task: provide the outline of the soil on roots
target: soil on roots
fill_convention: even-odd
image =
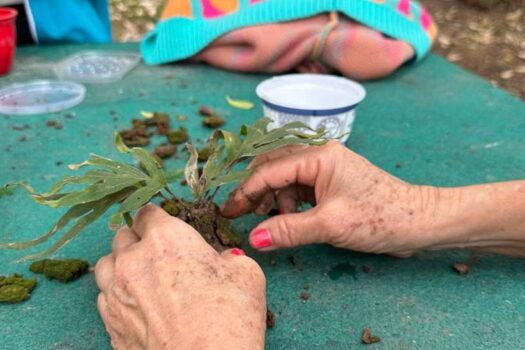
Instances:
[[[229,248],[240,247],[242,240],[241,236],[233,227],[230,220],[225,218],[220,215],[220,211],[217,205],[213,202],[209,202],[197,205],[195,203],[179,200],[172,199],[163,201],[161,205],[164,210],[171,215],[184,221],[190,225],[202,235],[205,240],[219,252]]]

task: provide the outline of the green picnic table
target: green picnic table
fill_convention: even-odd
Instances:
[[[360,339],[362,329],[367,326],[382,340],[371,349],[525,349],[525,260],[482,255],[468,276],[460,276],[451,269],[451,264],[470,257],[466,252],[423,252],[410,259],[394,259],[386,256],[362,254],[320,245],[284,251],[269,255],[255,252],[246,246],[247,252],[259,262],[266,274],[268,305],[277,317],[275,328],[267,330],[266,348],[271,349],[345,349],[365,347]],[[387,79],[365,84],[368,96],[359,108],[348,146],[384,169],[403,179],[414,183],[450,186],[525,178],[525,104],[477,77],[432,54],[421,64],[404,68]],[[83,161],[91,153],[122,159],[113,146],[113,132],[130,126],[131,118],[140,117],[140,111],[156,111],[186,115],[187,121],[172,121],[189,129],[192,139],[200,146],[211,132],[200,125],[198,110],[201,105],[212,106],[227,118],[226,129],[237,131],[242,123],[251,123],[261,116],[261,107],[254,91],[257,84],[268,76],[227,72],[201,65],[183,63],[153,67],[140,65],[120,82],[87,86],[87,97],[83,103],[68,111],[46,115],[22,116],[0,116],[1,139],[0,144],[0,183],[27,180],[38,190],[47,190],[53,182],[70,172],[65,165]],[[38,285],[27,302],[14,305],[0,305],[0,349],[48,349],[65,350],[110,349],[110,343],[96,309],[97,287],[92,273],[66,285],[37,276]],[[36,205],[21,190],[0,198],[0,241],[28,239],[48,230],[63,212]],[[73,53],[86,49],[139,51],[136,44],[114,44],[105,46],[67,46],[27,47],[19,50],[15,69],[9,76],[0,78],[0,86],[37,79],[54,79],[53,64]],[[92,225],[55,256],[66,258],[86,258],[93,264],[110,250],[113,233],[104,220]],[[40,247],[27,251],[0,251],[0,276],[19,272],[29,277],[28,263],[12,264],[17,258],[44,249]],[[256,108],[249,111],[232,109],[224,100],[226,95],[258,102]],[[235,221],[236,227],[246,234],[260,218],[249,216]],[[181,168],[186,160],[183,152],[180,157],[166,162],[167,169]],[[309,285],[310,300],[304,301],[299,297],[305,285]],[[62,129],[45,126],[50,119],[63,124]],[[222,202],[228,191],[224,188],[217,199]],[[367,274],[363,270],[363,265],[371,269]]]

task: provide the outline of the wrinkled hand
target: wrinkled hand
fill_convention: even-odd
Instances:
[[[239,249],[230,250],[219,254],[191,227],[183,222],[170,216],[156,206],[148,205],[137,213],[132,229],[123,226],[114,238],[112,253],[100,259],[95,270],[97,283],[101,291],[98,300],[98,308],[115,349],[263,349],[266,312],[265,291],[265,278],[259,266]]]
[[[256,249],[269,250],[313,243],[328,243],[338,247],[366,252],[387,253],[402,256],[427,244],[426,237],[417,234],[422,221],[426,219],[424,202],[433,190],[408,184],[384,172],[365,159],[336,142],[332,141],[322,147],[286,147],[256,158],[250,166],[256,171],[232,193],[222,209],[223,216],[233,218],[253,211],[261,215],[270,212],[276,200],[282,213],[259,224],[250,234],[250,244]],[[297,207],[302,202],[308,202],[313,205],[312,209],[297,214]]]

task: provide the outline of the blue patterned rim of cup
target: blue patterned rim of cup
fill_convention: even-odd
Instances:
[[[366,94],[365,90],[362,85],[349,79],[337,76],[320,74],[289,74],[268,79],[260,83],[256,88],[256,92],[263,102],[264,105],[278,112],[306,116],[326,116],[335,115],[347,112],[354,109],[365,98]]]

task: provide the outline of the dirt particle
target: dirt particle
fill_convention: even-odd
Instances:
[[[182,127],[178,129],[168,131],[167,136],[168,141],[172,144],[180,144],[185,142],[189,139],[188,134],[186,128]]]
[[[370,273],[372,271],[371,267],[367,265],[363,265],[362,267],[362,271],[365,273]]]
[[[475,256],[474,256],[464,261],[455,263],[451,266],[453,270],[457,273],[462,276],[465,276],[469,274],[472,266],[473,265],[479,260],[479,257]]]
[[[470,271],[470,266],[464,263],[456,263],[452,265],[452,268],[460,275],[465,276],[463,275],[468,275]]]
[[[402,165],[400,163],[396,163],[395,166],[396,169],[401,169]]]
[[[177,149],[174,145],[168,144],[162,144],[155,149],[154,152],[155,155],[162,159],[168,158],[172,156],[176,153]]]
[[[203,116],[213,116],[218,114],[211,108],[206,106],[205,106],[201,106],[199,109],[199,114]]]
[[[24,135],[20,136],[18,140],[22,142],[24,142],[28,140],[28,139],[27,135]]]
[[[362,332],[361,341],[365,344],[371,344],[378,343],[381,341],[380,337],[373,335],[368,327],[365,327]]]
[[[202,122],[203,126],[210,128],[217,128],[225,124],[225,119],[217,115],[211,115],[213,116],[208,116],[203,119]]]
[[[60,166],[64,164],[63,163],[62,161],[56,161],[55,164],[56,166]]]
[[[65,113],[64,116],[67,119],[74,119],[76,117],[76,113],[74,112],[67,112],[69,113]]]
[[[300,294],[300,298],[304,301],[306,301],[310,299],[311,295],[309,292],[303,291]]]
[[[266,324],[268,328],[273,328],[275,325],[276,321],[276,317],[274,313],[269,309],[267,309]]]
[[[46,126],[54,129],[59,130],[63,128],[63,126],[59,121],[52,119],[46,121]]]

